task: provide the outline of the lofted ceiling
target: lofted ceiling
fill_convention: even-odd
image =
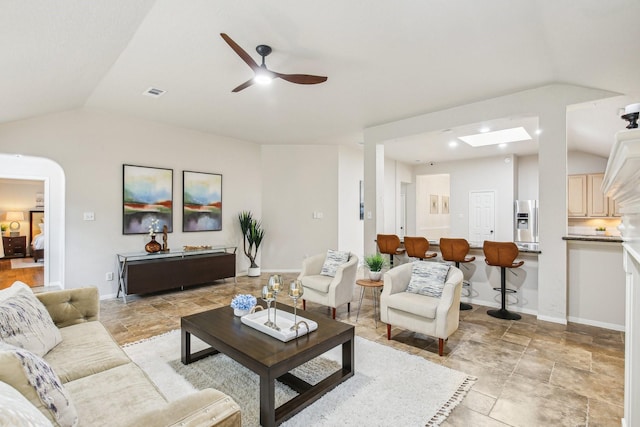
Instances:
[[[343,144],[358,146],[364,128],[553,83],[566,83],[611,91],[624,96],[572,108],[568,113],[568,147],[607,157],[615,131],[625,128],[617,109],[633,102],[640,102],[640,57],[632,48],[640,37],[640,2],[636,0],[482,0],[400,0],[392,2],[380,0],[271,1],[149,0],[0,0],[0,123],[84,107],[116,112],[262,144]],[[269,86],[252,86],[236,94],[230,91],[253,76],[252,71],[219,36],[224,31],[258,62],[255,46],[268,43],[274,51],[267,59],[268,68],[283,73],[301,73],[328,76],[328,82],[316,85],[296,85],[277,79]],[[448,160],[454,156],[447,144],[450,137],[470,129],[457,129],[388,142],[387,155],[407,162]],[[427,153],[420,153],[420,143],[432,137],[442,141]],[[167,91],[159,99],[142,95],[150,87]],[[516,149],[535,153],[535,140]],[[485,151],[471,151],[463,156],[490,155]]]

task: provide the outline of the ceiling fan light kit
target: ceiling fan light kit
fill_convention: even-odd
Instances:
[[[325,82],[328,77],[303,74],[284,74],[272,71],[267,68],[265,62],[265,57],[269,55],[272,51],[272,47],[265,45],[257,45],[256,50],[262,59],[261,65],[258,65],[249,54],[245,51],[226,34],[222,32],[220,35],[241,59],[253,70],[255,74],[254,78],[249,80],[233,89],[232,92],[238,92],[254,84],[269,84],[274,78],[280,78],[291,83],[302,84],[316,84]]]

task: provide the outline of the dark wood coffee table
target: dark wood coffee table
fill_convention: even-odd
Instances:
[[[265,334],[242,323],[239,317],[234,316],[232,308],[226,306],[181,318],[182,339],[181,356],[182,363],[187,364],[219,352],[228,356],[260,376],[260,422],[262,426],[275,426],[290,418],[340,383],[354,375],[354,326],[304,311],[298,314],[318,323],[317,330],[286,343]],[[342,345],[342,368],[315,385],[310,384],[292,375],[289,371],[339,345]],[[275,380],[287,385],[300,394],[275,409]],[[191,338],[192,334],[212,346],[210,348],[191,354]],[[292,307],[278,304],[278,309],[289,311],[293,311]]]

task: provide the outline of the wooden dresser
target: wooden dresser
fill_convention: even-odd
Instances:
[[[26,256],[26,236],[10,237],[2,236],[3,242],[4,252],[5,258],[17,258]]]

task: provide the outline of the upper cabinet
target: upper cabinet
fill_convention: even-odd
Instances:
[[[597,174],[575,175],[568,175],[568,217],[609,217],[618,216],[617,207],[614,202],[605,196],[601,188],[604,177],[603,173]]]
[[[587,175],[568,175],[568,217],[587,217]]]

